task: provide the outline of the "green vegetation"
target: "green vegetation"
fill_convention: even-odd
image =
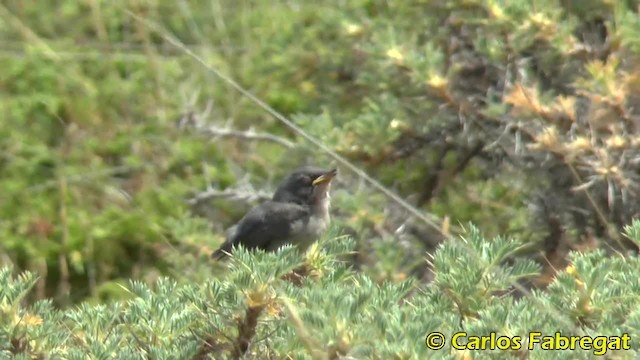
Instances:
[[[475,358],[483,354],[449,351],[428,353],[422,341],[427,331],[518,334],[533,330],[574,334],[638,336],[638,224],[628,227],[640,215],[640,41],[640,2],[597,0],[306,1],[207,1],[97,0],[42,2],[3,0],[0,6],[0,269],[0,356],[83,358],[88,351],[98,358],[192,358],[196,357],[299,358],[407,358],[430,357]],[[319,248],[308,254],[240,254],[230,265],[210,262],[209,253],[222,242],[225,230],[272,191],[281,176],[302,163],[336,164],[341,172],[333,193],[333,229]],[[218,69],[291,120],[307,134],[360,168],[426,215],[421,219],[363,179],[215,75]],[[545,353],[496,352],[486,356],[545,358]],[[553,356],[575,358],[591,353],[566,351]],[[634,358],[631,352],[607,353],[609,358]]]
[[[602,251],[572,255],[573,266],[570,271],[560,273],[548,289],[516,300],[511,296],[495,296],[508,290],[513,282],[536,272],[538,268],[530,259],[501,266],[522,243],[504,238],[486,239],[472,227],[465,238],[445,242],[435,253],[434,264],[436,275],[432,283],[419,288],[411,281],[377,284],[367,276],[346,268],[340,258],[353,244],[339,237],[322,243],[323,247],[314,247],[303,258],[290,247],[274,254],[238,252],[225,276],[196,284],[179,284],[165,277],[151,286],[136,281],[128,285],[131,300],[91,306],[85,304],[63,313],[53,310],[49,301],[40,301],[28,307],[19,306],[25,294],[36,281],[32,273],[12,279],[8,270],[0,271],[0,315],[3,320],[0,330],[0,343],[6,343],[4,354],[26,359],[47,355],[51,358],[82,359],[86,358],[169,359],[238,358],[256,359],[279,358],[304,359],[369,358],[374,359],[467,358],[473,354],[473,358],[590,359],[596,350],[554,351],[553,356],[538,347],[528,351],[526,340],[522,340],[522,349],[510,351],[428,350],[424,344],[425,334],[435,331],[444,333],[449,340],[455,332],[465,331],[469,334],[488,334],[493,331],[505,336],[527,338],[530,331],[588,336],[628,334],[633,339],[640,337],[640,283],[635,275],[640,269],[638,258],[606,257]],[[636,344],[633,351],[599,350],[610,358],[632,358],[638,349]],[[638,242],[639,223],[629,230]]]

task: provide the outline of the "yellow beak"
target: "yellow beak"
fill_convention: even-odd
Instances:
[[[323,183],[331,181],[337,174],[337,169],[332,169],[332,170],[316,178],[312,183],[313,187]]]

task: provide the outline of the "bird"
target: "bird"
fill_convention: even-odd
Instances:
[[[324,233],[330,224],[330,192],[332,180],[337,176],[337,168],[328,170],[313,166],[303,166],[296,169],[285,178],[277,188],[271,199],[250,210],[241,220],[227,231],[226,240],[219,248],[212,253],[211,258],[218,260],[224,258],[232,253],[233,249],[239,245],[251,250],[257,249],[272,252],[285,245],[291,244],[296,246],[300,251],[304,251]]]

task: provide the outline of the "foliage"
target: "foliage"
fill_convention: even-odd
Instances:
[[[349,269],[340,258],[354,246],[350,239],[332,235],[301,257],[291,246],[276,253],[251,253],[241,250],[231,259],[224,276],[203,282],[180,285],[173,279],[163,278],[151,286],[134,280],[127,287],[132,299],[97,305],[81,305],[61,312],[53,309],[50,301],[40,301],[24,307],[22,301],[35,282],[34,274],[26,273],[14,278],[10,267],[0,270],[0,353],[17,359],[37,357],[46,353],[50,359],[118,358],[139,359],[269,358],[322,359],[345,358],[402,359],[439,358],[496,358],[567,359],[592,358],[592,352],[582,350],[550,352],[538,349],[507,352],[503,351],[427,350],[424,344],[425,333],[440,331],[449,336],[462,330],[474,335],[495,332],[501,335],[525,337],[531,331],[580,335],[617,335],[626,331],[633,339],[640,336],[639,298],[640,284],[634,274],[640,271],[638,258],[606,257],[603,251],[572,254],[570,270],[561,272],[546,292],[538,291],[517,299],[511,296],[495,296],[499,292],[509,291],[517,280],[537,272],[539,268],[533,261],[520,258],[513,262],[513,252],[523,242],[505,238],[486,239],[472,226],[464,237],[442,243],[435,254],[436,281],[425,286],[410,281],[377,283],[367,276]],[[606,355],[632,359],[638,349],[635,341],[633,351],[621,352],[609,351]],[[628,229],[637,243],[640,222]]]
[[[74,0],[43,2],[8,0],[0,4],[0,244],[0,264],[21,275],[13,280],[6,269],[0,282],[3,353],[26,357],[46,352],[64,358],[79,358],[88,351],[100,358],[142,356],[176,358],[204,353],[236,357],[248,346],[250,356],[411,358],[430,355],[418,339],[431,329],[522,334],[531,331],[638,335],[637,282],[638,225],[629,226],[639,214],[638,57],[640,32],[637,1],[464,0],[406,1],[361,0],[328,2],[225,0],[179,2]],[[303,163],[330,164],[331,158],[216,77],[213,70],[224,72],[323,144],[357,166],[433,220],[425,224],[342,167],[333,198],[334,234],[350,234],[354,252],[337,258],[340,249],[301,258],[290,249],[276,255],[240,253],[227,269],[209,261],[209,254],[222,241],[224,230],[270,193],[283,174]],[[460,226],[468,221],[477,224],[487,235]],[[590,356],[563,352],[556,356]]]

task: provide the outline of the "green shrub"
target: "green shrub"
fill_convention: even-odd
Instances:
[[[640,269],[638,257],[608,257],[601,251],[571,254],[571,267],[559,273],[546,292],[536,291],[515,296],[514,285],[538,272],[541,268],[533,262],[514,255],[523,242],[505,238],[486,239],[472,226],[462,238],[452,239],[440,245],[433,258],[435,280],[426,286],[411,281],[377,283],[367,276],[349,269],[341,259],[354,247],[351,239],[332,235],[301,257],[291,246],[269,254],[238,251],[230,261],[224,275],[204,282],[179,285],[175,280],[164,277],[151,286],[135,281],[126,287],[130,300],[94,305],[83,304],[59,312],[46,299],[26,306],[23,301],[36,282],[35,274],[25,273],[13,278],[10,267],[0,270],[0,355],[19,359],[42,358],[57,359],[113,358],[142,359],[268,358],[321,359],[348,358],[358,359],[491,358],[570,359],[593,358],[594,350],[527,350],[529,332],[540,332],[544,335],[621,336],[625,333],[631,337],[633,349],[625,351],[605,350],[608,358],[635,359],[640,333],[640,283],[635,275]],[[428,350],[425,345],[425,334],[441,331],[449,341],[454,333],[463,332],[473,335],[521,336],[523,349],[509,351],[477,351],[452,349],[448,341],[443,350]],[[628,228],[629,236],[639,242],[640,222]]]

